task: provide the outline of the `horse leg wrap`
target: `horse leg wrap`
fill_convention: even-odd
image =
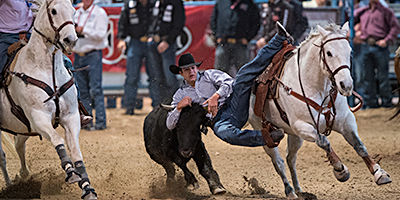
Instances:
[[[65,170],[66,170],[71,167],[73,167],[72,162],[68,156],[66,152],[64,144],[59,144],[61,145],[56,146],[56,150],[58,154],[61,161],[62,168]]]
[[[74,165],[76,170],[80,175],[82,179],[83,180],[79,181],[79,186],[82,190],[86,185],[83,185],[86,181],[89,185],[90,183],[90,182],[87,174],[85,168],[83,161],[76,161]]]

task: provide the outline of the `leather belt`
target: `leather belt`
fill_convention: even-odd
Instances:
[[[142,38],[141,36],[139,40],[142,42],[147,42],[149,37],[147,36],[142,36]]]
[[[75,53],[81,57],[83,57],[89,55],[89,54],[94,52],[98,50],[95,49],[88,52],[84,53]]]
[[[238,43],[237,42],[237,39],[235,38],[227,38],[227,43],[234,44]]]

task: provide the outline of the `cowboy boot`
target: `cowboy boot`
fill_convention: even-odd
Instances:
[[[286,40],[289,42],[287,43],[294,44],[294,40],[292,36],[288,33],[281,23],[277,21],[276,23],[277,33],[277,34],[281,36],[286,37]]]
[[[80,115],[81,127],[83,127],[91,123],[93,119],[92,115],[91,117],[90,115],[87,111],[79,99],[78,102],[78,106]]]
[[[274,129],[270,122],[268,122],[264,125],[263,123],[263,129],[261,130],[264,141],[269,148],[273,148],[278,146],[280,142],[284,137],[284,133],[283,129]]]

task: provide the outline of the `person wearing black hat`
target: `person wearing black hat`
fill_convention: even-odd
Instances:
[[[278,29],[278,33],[272,38],[270,42],[261,49],[256,57],[250,62],[244,65],[239,71],[236,77],[236,81],[226,73],[219,70],[211,69],[200,73],[198,68],[202,63],[195,62],[193,56],[189,53],[185,54],[180,57],[178,66],[174,65],[170,65],[170,71],[175,74],[180,74],[185,79],[183,85],[175,92],[171,105],[176,108],[169,112],[166,123],[168,129],[172,130],[176,126],[182,107],[191,106],[191,102],[200,103],[208,107],[209,114],[213,117],[214,126],[213,129],[215,134],[224,141],[233,145],[248,146],[253,147],[266,145],[271,148],[276,147],[284,136],[283,129],[278,129],[270,133],[271,139],[265,141],[260,130],[241,130],[247,121],[249,114],[249,101],[253,80],[264,71],[266,67],[270,64],[274,55],[282,48],[282,44],[289,36],[283,26],[277,23]]]

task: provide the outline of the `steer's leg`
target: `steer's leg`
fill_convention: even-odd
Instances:
[[[212,194],[222,194],[226,193],[226,191],[222,184],[221,185],[219,177],[217,173],[213,168],[209,155],[205,147],[203,142],[201,142],[196,150],[194,157],[194,161],[195,161],[198,168],[200,174],[206,179]]]
[[[198,189],[199,187],[198,181],[197,180],[192,172],[190,172],[186,165],[189,160],[190,159],[182,158],[177,154],[173,156],[174,158],[173,160],[176,165],[181,168],[184,173],[185,180],[187,181],[187,188],[190,189]]]

